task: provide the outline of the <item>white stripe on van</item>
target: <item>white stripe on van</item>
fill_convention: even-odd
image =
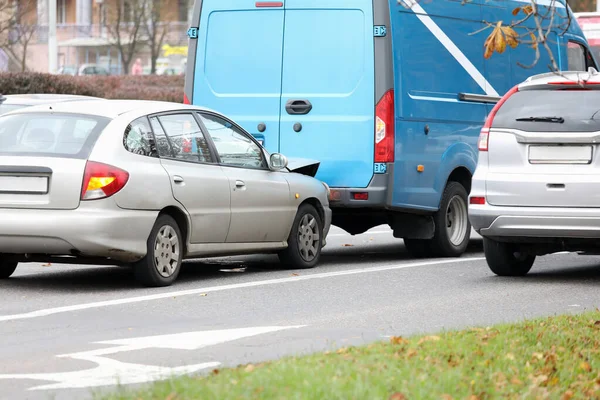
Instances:
[[[433,20],[421,6],[414,0],[402,0],[415,14],[419,19],[440,42],[465,70],[482,89],[487,95],[499,97],[500,96],[497,92],[481,73],[464,54]]]

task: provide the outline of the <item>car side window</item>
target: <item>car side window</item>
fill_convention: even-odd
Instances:
[[[159,116],[158,120],[167,137],[172,150],[172,158],[180,160],[192,162],[209,163],[213,162],[208,142],[192,114],[185,113],[175,114]]]
[[[154,116],[149,118],[152,129],[153,130],[156,143],[156,147],[159,155],[162,158],[174,158],[174,154],[173,150],[165,133],[157,117]]]
[[[230,122],[211,114],[198,113],[201,119],[212,139],[222,164],[233,166],[248,168],[263,169],[267,167],[264,157],[262,149],[243,132],[233,126]]]
[[[123,145],[127,151],[136,154],[152,157],[156,157],[157,153],[152,135],[152,131],[146,118],[142,117],[131,122],[126,129],[123,138]]]
[[[586,51],[584,47],[579,43],[572,41],[568,42],[568,71],[583,71],[587,70],[586,65],[587,65],[586,58]]]

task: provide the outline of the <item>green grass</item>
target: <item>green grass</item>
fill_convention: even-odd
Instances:
[[[600,398],[600,311],[585,314],[560,316],[495,326],[490,328],[477,328],[441,333],[435,336],[394,337],[389,341],[358,347],[343,348],[336,351],[306,356],[286,358],[274,362],[213,371],[210,375],[186,377],[155,383],[138,392],[120,391],[102,398],[107,400],[126,399],[166,399],[170,400],[197,399],[388,399],[392,400],[411,399],[596,399]]]

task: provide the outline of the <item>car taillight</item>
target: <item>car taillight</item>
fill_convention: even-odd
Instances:
[[[109,165],[92,161],[88,161],[85,168],[81,194],[81,200],[91,200],[109,197],[121,190],[127,182],[129,177],[129,173],[119,168]]]
[[[191,104],[191,103],[189,99],[185,93],[184,92],[183,100],[183,104],[187,104],[187,105]]]
[[[376,107],[375,146],[375,163],[389,163],[394,162],[394,148],[395,144],[394,131],[394,90],[390,90],[384,94]]]
[[[505,94],[495,105],[487,117],[484,125],[481,130],[478,142],[478,147],[479,151],[488,151],[489,134],[494,118],[498,111],[510,96],[511,96],[518,91],[518,85],[516,85]]]

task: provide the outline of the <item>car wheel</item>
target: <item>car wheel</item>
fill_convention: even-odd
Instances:
[[[405,248],[413,257],[422,258],[433,255],[431,253],[431,240],[417,239],[404,239]]]
[[[1,261],[0,262],[0,279],[8,279],[15,271],[19,263],[15,261],[11,261],[3,260]]]
[[[466,190],[459,182],[449,182],[444,191],[440,204],[440,209],[434,214],[435,232],[431,244],[432,255],[444,257],[459,257],[465,252],[468,246],[471,232],[471,225],[468,216],[468,195]]]
[[[145,286],[158,287],[169,286],[176,280],[180,272],[183,254],[183,239],[179,228],[175,220],[171,217],[167,215],[160,215],[157,220],[147,240],[147,255],[141,260],[134,265],[134,269],[136,280]]]
[[[281,262],[288,267],[295,269],[303,269],[315,267],[318,263],[320,258],[322,246],[323,228],[321,219],[316,209],[311,204],[303,204],[300,207],[295,218],[288,240],[288,247],[278,254]]]
[[[484,252],[487,263],[491,271],[498,276],[524,276],[529,272],[535,262],[536,256],[515,251],[515,246],[509,243],[498,242],[484,237],[483,242]]]

